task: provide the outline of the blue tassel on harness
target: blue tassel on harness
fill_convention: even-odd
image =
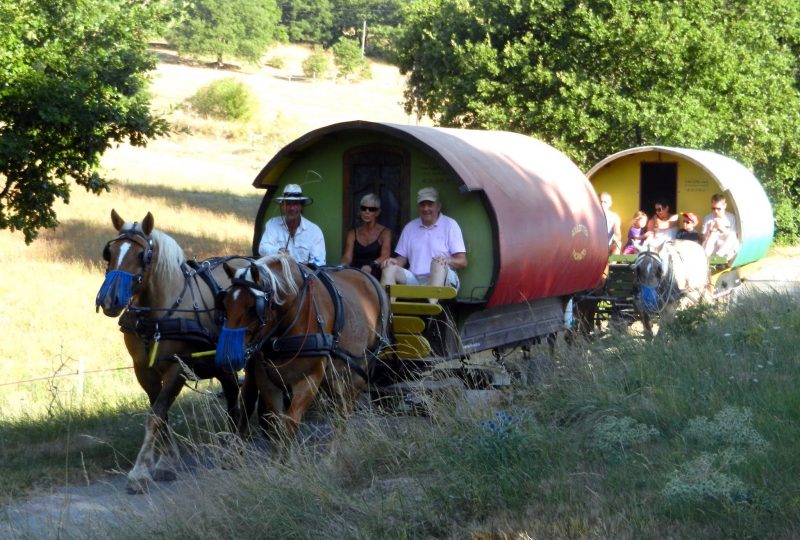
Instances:
[[[132,292],[133,274],[119,270],[111,270],[106,276],[96,298],[96,306],[101,306],[105,298],[109,296],[112,300],[110,308],[122,308],[127,307],[131,300]]]
[[[224,370],[234,372],[243,368],[245,364],[245,334],[246,328],[231,329],[226,327],[223,327],[216,349],[215,362],[216,367]]]
[[[644,307],[648,312],[654,312],[658,311],[659,307],[659,298],[657,292],[656,287],[646,286],[643,285],[641,288],[641,300]]]

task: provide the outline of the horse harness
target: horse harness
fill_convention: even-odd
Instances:
[[[153,308],[130,304],[119,320],[119,325],[122,332],[136,335],[149,349],[149,367],[154,366],[159,342],[164,340],[193,342],[206,349],[214,349],[216,344],[223,317],[219,300],[224,291],[214,277],[212,273],[218,266],[233,259],[251,260],[240,256],[210,258],[202,261],[187,261],[180,264],[184,279],[183,289],[169,308]],[[210,306],[196,293],[200,286],[200,279],[209,288],[215,301],[214,305]],[[189,309],[179,309],[188,291],[191,296],[193,306]],[[201,314],[214,313],[212,325],[204,325],[201,321]],[[192,313],[194,318],[173,317],[177,313]],[[162,317],[152,317],[147,315],[156,312],[166,312]]]
[[[361,356],[352,353],[340,345],[341,332],[344,325],[344,309],[342,295],[331,276],[345,267],[316,267],[309,273],[310,268],[296,263],[303,279],[300,292],[295,301],[298,307],[292,320],[279,337],[273,337],[288,316],[290,309],[273,327],[266,335],[254,341],[247,347],[245,356],[249,359],[257,351],[262,350],[267,357],[273,360],[320,356],[335,356],[344,361],[350,369],[365,380],[369,380],[367,373],[359,366],[358,361]],[[315,280],[319,280],[327,290],[334,308],[333,327],[331,334],[325,332],[317,302],[312,293],[309,309],[313,307],[318,333],[305,333],[298,335],[287,335],[297,322],[304,301]],[[262,313],[273,307],[271,288],[266,281],[263,287],[253,282],[239,278],[232,280],[232,285],[241,285],[255,297],[255,307],[262,327],[266,324]],[[383,349],[390,344],[384,332],[379,333],[377,346],[367,351],[374,357],[378,356]],[[370,280],[375,287],[380,303],[381,320],[387,308],[379,286]]]
[[[638,278],[635,274],[635,284],[639,287],[639,291],[642,301],[646,310],[651,313],[657,313],[663,310],[666,305],[677,301],[687,294],[687,293],[676,286],[674,274],[674,261],[669,261],[668,270],[666,274],[661,277],[657,286],[653,287],[646,286],[639,282]],[[657,253],[649,251],[645,251],[640,253],[637,259],[634,263],[634,268],[638,269],[641,264],[641,261],[647,258],[655,259],[655,263],[662,267],[662,259]]]

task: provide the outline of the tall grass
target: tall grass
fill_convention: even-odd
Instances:
[[[196,472],[186,487],[163,508],[163,518],[114,530],[99,526],[92,534],[135,538],[155,535],[186,538],[273,538],[489,538],[794,538],[800,534],[800,515],[797,446],[800,442],[800,399],[797,392],[800,315],[793,297],[770,295],[740,299],[723,312],[700,307],[665,325],[653,343],[611,333],[599,341],[560,348],[539,385],[514,387],[503,394],[506,404],[465,406],[459,391],[430,397],[427,417],[397,417],[365,409],[337,427],[321,444],[295,446],[279,460],[260,450],[245,449],[245,461],[233,471],[216,467]]]

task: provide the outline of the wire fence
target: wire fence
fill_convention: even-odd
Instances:
[[[79,369],[73,372],[57,373],[45,376],[22,380],[3,383],[0,383],[0,387],[3,387],[52,380],[58,378],[78,376],[82,378],[84,375],[91,374],[124,370],[133,369],[133,366],[124,366],[120,367],[90,370],[82,370],[79,364]]]

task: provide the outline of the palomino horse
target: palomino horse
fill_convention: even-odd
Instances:
[[[710,282],[708,260],[702,246],[694,241],[683,240],[661,244],[655,251],[644,251],[639,253],[633,264],[635,296],[634,303],[647,332],[652,335],[652,316],[662,313],[672,313],[680,305],[688,302],[695,303],[712,300],[712,288]]]
[[[127,223],[112,209],[111,216],[113,226],[120,234],[106,245],[102,256],[108,263],[106,278],[96,298],[96,304],[107,316],[116,317],[125,311],[119,322],[138,382],[148,395],[151,407],[146,423],[145,437],[134,466],[128,475],[127,490],[134,493],[146,491],[153,480],[163,481],[175,479],[178,454],[167,424],[167,412],[184,385],[186,378],[183,365],[189,364],[194,376],[201,378],[218,378],[222,385],[231,422],[238,422],[239,387],[235,372],[216,366],[212,358],[195,361],[189,360],[192,353],[215,349],[221,319],[216,312],[215,296],[229,286],[230,281],[221,267],[222,259],[211,259],[190,266],[176,240],[154,228],[154,218],[149,212],[141,223]],[[230,265],[246,265],[245,258],[223,259]],[[175,360],[176,355],[184,360],[184,364]]]
[[[348,410],[367,381],[370,359],[376,357],[387,344],[389,305],[385,292],[373,277],[356,269],[324,267],[313,270],[296,262],[289,255],[279,254],[261,259],[247,268],[238,270],[228,265],[223,266],[233,282],[224,299],[226,322],[217,347],[217,361],[240,364],[248,357],[243,390],[246,413],[240,426],[243,432],[246,428],[246,420],[255,403],[256,388],[265,412],[264,419],[277,434],[291,440],[299,427],[302,417],[324,384],[339,405]],[[289,395],[288,410],[284,400]]]

